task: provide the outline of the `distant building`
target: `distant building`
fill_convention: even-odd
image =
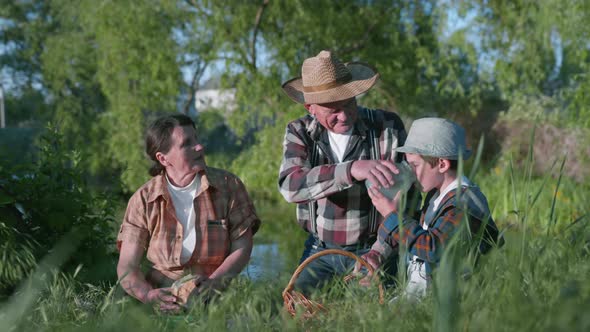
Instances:
[[[232,89],[208,89],[198,90],[195,95],[195,107],[197,112],[205,111],[209,109],[218,109],[223,110],[223,113],[227,113],[231,112],[235,110],[237,106],[235,100],[236,89],[234,88]]]

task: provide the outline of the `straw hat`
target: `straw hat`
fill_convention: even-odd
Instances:
[[[418,119],[413,122],[404,145],[395,149],[395,151],[399,152],[417,154],[425,156],[437,157],[452,160],[458,160],[460,155],[464,159],[468,159],[472,151],[466,148],[465,130],[460,126],[454,122],[446,119],[430,117]]]
[[[328,51],[323,50],[317,56],[306,59],[302,66],[301,72],[302,76],[287,81],[283,83],[282,87],[289,97],[297,103],[316,104],[335,102],[351,98],[363,93],[370,89],[377,81],[379,74],[372,68],[366,64],[358,62],[352,62],[344,64],[340,61]]]

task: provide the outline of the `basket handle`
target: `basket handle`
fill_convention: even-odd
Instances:
[[[379,277],[374,273],[374,268],[367,262],[363,259],[352,253],[344,250],[338,249],[326,249],[312,255],[303,261],[297,268],[293,274],[288,284],[282,293],[283,297],[294,289],[295,282],[304,269],[314,260],[322,256],[335,254],[345,256],[354,259],[367,269],[369,273],[373,275],[374,279]],[[379,291],[379,303],[382,304],[384,303],[384,290],[382,285],[379,281],[378,287]]]

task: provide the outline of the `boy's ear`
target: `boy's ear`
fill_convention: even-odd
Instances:
[[[440,173],[444,173],[448,171],[450,169],[451,165],[451,164],[450,160],[441,158],[439,158],[438,161],[439,171]]]

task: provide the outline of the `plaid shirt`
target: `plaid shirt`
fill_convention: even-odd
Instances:
[[[459,230],[466,211],[468,212],[467,219],[469,223],[470,237],[475,243],[479,243],[479,253],[485,253],[496,243],[503,245],[503,239],[499,237],[497,228],[490,214],[487,200],[477,186],[466,186],[461,188],[460,201],[458,201],[456,189],[448,192],[442,200],[437,211],[429,220],[425,220],[426,211],[430,201],[434,199],[435,190],[431,191],[426,198],[419,222],[407,217],[403,223],[402,233],[410,256],[414,255],[432,265],[427,268],[428,271],[438,263],[446,246],[451,238]],[[382,256],[387,257],[394,251],[399,250],[400,235],[397,214],[391,214],[380,227],[378,233],[378,238],[372,249],[378,251]],[[480,233],[481,224],[485,224],[485,229]],[[428,229],[423,229],[423,223],[428,223]],[[478,234],[482,236],[473,237]]]
[[[287,124],[283,147],[283,159],[281,164],[278,184],[280,192],[287,201],[297,203],[297,219],[300,226],[309,232],[316,233],[319,239],[325,242],[340,245],[350,245],[366,242],[375,237],[369,230],[369,214],[372,207],[365,185],[353,179],[350,172],[353,161],[370,159],[370,149],[371,145],[369,131],[374,128],[379,141],[381,160],[401,161],[401,156],[392,150],[405,142],[406,134],[401,118],[394,113],[378,110],[374,111],[375,120],[371,122],[368,118],[368,110],[359,106],[358,118],[347,147],[342,162],[338,162],[331,149],[327,130],[309,114]],[[317,229],[313,229],[310,219],[309,202],[315,203]],[[312,167],[312,149],[317,142],[321,157],[316,166]],[[383,221],[380,215],[378,222]]]
[[[175,280],[188,273],[204,275],[208,276],[220,266],[230,252],[231,242],[239,238],[251,227],[253,235],[257,230],[260,223],[251,200],[242,182],[235,175],[223,170],[207,167],[201,178],[201,185],[194,200],[196,241],[196,246],[192,256],[184,265],[180,263],[183,239],[183,227],[177,219],[171,197],[168,191],[165,176],[157,175],[137,190],[130,200],[117,239],[117,245],[119,250],[123,241],[137,242],[147,250],[147,259],[153,264],[153,268],[169,279]]]

